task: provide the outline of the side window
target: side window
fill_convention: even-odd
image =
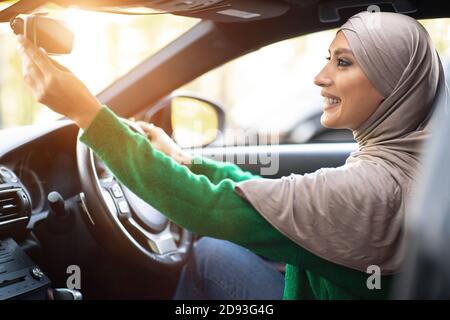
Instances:
[[[334,37],[336,30],[332,30],[295,38],[270,45],[232,61],[198,78],[182,88],[221,102],[226,110],[226,129],[223,142],[227,145],[236,144],[242,134],[246,136],[247,144],[263,144],[274,139],[278,139],[280,143],[291,143],[289,136],[297,126],[305,121],[309,123],[311,119],[316,120],[318,114],[320,118],[323,99],[320,94],[320,88],[313,84],[314,76],[319,72],[326,62],[328,46]],[[313,134],[306,132],[296,133],[302,135],[299,139],[306,140],[305,136]]]
[[[350,130],[333,130],[322,127],[320,123],[323,101],[320,92],[320,88],[313,84],[313,78],[325,65],[329,46],[336,33],[337,29],[299,37],[276,43],[237,59],[202,76],[182,88],[221,102],[226,110],[226,131],[222,142],[226,145],[243,144],[250,145],[271,143],[290,144],[288,143],[353,142],[353,136]],[[438,51],[447,74],[447,79],[450,79],[450,19],[431,19],[420,21],[428,31]]]

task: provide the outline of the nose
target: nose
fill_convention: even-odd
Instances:
[[[331,77],[326,73],[326,65],[314,78],[314,84],[321,87],[328,87],[332,85],[333,81]]]

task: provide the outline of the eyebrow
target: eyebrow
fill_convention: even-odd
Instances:
[[[353,54],[351,49],[346,48],[338,48],[334,50],[334,54],[337,55],[341,54],[342,53],[346,53]],[[330,53],[330,49],[328,49],[329,54]]]

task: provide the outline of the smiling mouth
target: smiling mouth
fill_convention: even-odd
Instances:
[[[325,110],[323,111],[328,110],[334,108],[340,105],[341,103],[341,99],[339,98],[334,98],[324,97],[324,102],[325,104],[323,109]]]

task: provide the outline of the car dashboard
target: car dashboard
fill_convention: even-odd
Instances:
[[[38,126],[26,126],[17,128],[7,129],[0,133],[0,140],[2,144],[0,148],[0,166],[13,172],[29,197],[31,204],[31,216],[36,216],[48,210],[47,195],[53,191],[57,191],[65,198],[69,198],[81,192],[75,155],[78,128],[68,120],[60,120],[45,128]]]
[[[31,257],[36,248],[40,249],[39,239],[35,238],[36,243],[32,243],[35,227],[40,221],[44,221],[51,211],[47,197],[52,191],[56,191],[65,199],[76,197],[81,191],[76,160],[76,146],[78,129],[74,123],[68,120],[59,120],[50,124],[16,127],[0,131],[0,278],[0,299],[23,298],[45,298],[50,281]]]

